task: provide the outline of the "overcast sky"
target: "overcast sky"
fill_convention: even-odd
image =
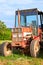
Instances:
[[[0,0],[0,20],[4,21],[8,28],[9,27],[14,27],[15,15],[15,11],[18,9],[24,9],[37,8],[43,11],[43,0]]]

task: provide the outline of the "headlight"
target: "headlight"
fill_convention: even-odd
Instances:
[[[17,38],[17,34],[13,34],[14,39],[16,36]]]

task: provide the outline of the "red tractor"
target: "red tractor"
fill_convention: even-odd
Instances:
[[[21,49],[23,53],[29,53],[29,50],[31,55],[31,56],[36,57],[37,57],[37,56],[39,53],[40,47],[43,48],[43,12],[39,10],[36,8],[34,9],[20,10],[16,11],[15,16],[15,27],[12,31],[12,47],[15,48],[20,48]]]
[[[39,10],[36,8],[33,9],[21,10],[16,11],[15,14],[15,26],[12,30],[12,41],[11,45],[9,43],[7,46],[11,51],[11,46],[12,48],[13,51],[15,49],[13,48],[20,49],[22,53],[29,54],[30,51],[31,56],[36,57],[38,56],[40,49],[41,48],[43,48],[43,12]],[[6,43],[5,42],[5,44],[6,44]],[[7,53],[6,54],[7,56]]]

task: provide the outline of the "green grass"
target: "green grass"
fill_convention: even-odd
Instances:
[[[5,57],[0,55],[0,65],[43,65],[43,49],[40,53],[38,58],[34,58],[29,55],[28,56],[23,54],[20,54],[18,53],[19,54],[15,53],[9,56]],[[1,43],[3,42],[2,40]]]
[[[3,65],[5,64],[6,65],[43,65],[43,56],[40,55],[38,58],[34,58],[30,56],[28,56],[17,54],[12,54],[12,55],[7,57],[1,56],[0,55],[0,60],[2,64],[3,62]]]

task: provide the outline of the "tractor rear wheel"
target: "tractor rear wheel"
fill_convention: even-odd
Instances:
[[[38,40],[32,40],[31,44],[30,45],[30,53],[32,57],[37,57],[39,55],[40,45]]]

